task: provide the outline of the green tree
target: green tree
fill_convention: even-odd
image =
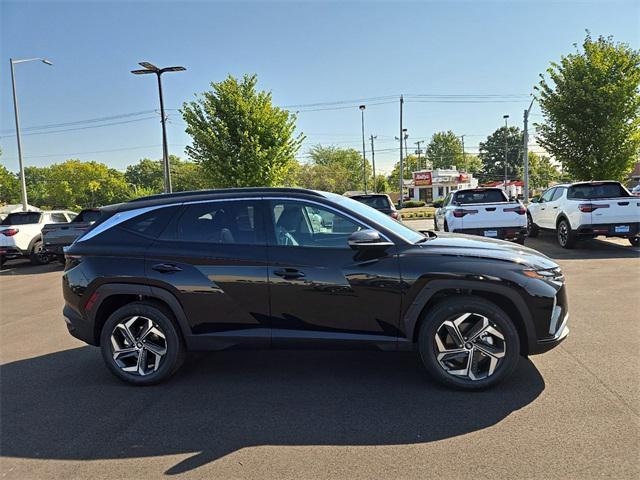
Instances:
[[[310,162],[300,165],[298,172],[296,184],[303,187],[334,192],[342,194],[347,191],[364,191],[363,162],[361,153],[352,148],[340,148],[333,146],[315,145],[309,152]],[[368,190],[372,189],[371,168],[368,160],[365,166]]]
[[[403,159],[403,178],[407,180],[412,179],[414,171],[425,169],[425,157],[419,158],[412,154]],[[390,191],[399,191],[399,162],[396,162],[388,178],[388,182]]]
[[[560,173],[550,160],[549,156],[542,156],[532,152],[528,152],[529,164],[529,184],[531,189],[543,189],[548,187],[551,182],[558,181],[560,178]],[[519,167],[519,177],[524,178],[523,172],[524,166]]]
[[[181,112],[187,125],[186,131],[192,138],[192,144],[186,148],[187,154],[199,164],[213,187],[273,186],[282,184],[287,178],[289,170],[294,167],[295,157],[304,138],[302,134],[295,136],[295,115],[273,105],[270,92],[256,91],[257,75],[245,75],[241,82],[231,76],[221,82],[211,84],[212,90],[205,92],[195,101],[184,104]]]
[[[509,127],[501,127],[487,137],[486,142],[480,142],[479,151],[479,157],[483,165],[482,171],[484,177],[488,180],[500,180],[504,179],[505,155],[505,136],[507,145],[507,174],[510,179],[515,179],[518,175],[518,169],[522,163],[522,132],[518,127],[513,126]]]
[[[14,173],[9,171],[4,165],[0,165],[0,204],[5,203],[18,203],[20,200],[20,184],[18,176]],[[0,148],[0,156],[2,155],[2,151]]]
[[[458,169],[468,173],[472,173],[475,177],[482,173],[483,164],[479,156],[474,154],[465,153],[459,164]]]
[[[463,162],[463,149],[461,140],[452,130],[434,133],[429,143],[426,148],[426,155],[434,169],[441,168],[447,168],[454,166],[460,169]]]
[[[553,63],[547,70],[549,81],[542,75],[537,89],[539,101],[545,122],[537,127],[539,143],[561,163],[568,174],[578,180],[603,179],[623,180],[631,170],[640,150],[640,52],[623,43],[614,43],[612,37],[599,37],[595,40],[587,33],[580,52],[576,44],[576,52],[562,57],[559,63]]]
[[[388,178],[383,175],[376,175],[374,182],[375,188],[375,192],[385,193],[391,190],[387,179]]]
[[[143,188],[147,191],[154,193],[160,193],[164,191],[164,177],[162,160],[153,160],[145,158],[133,165],[129,165],[126,170],[124,175],[127,182],[136,188]],[[169,159],[173,191],[183,191],[203,189],[207,187],[207,182],[202,173],[202,168],[194,162],[184,161],[175,155],[170,155]]]
[[[26,171],[27,189],[29,194],[30,202],[40,207],[51,207],[79,209],[89,207],[99,206],[123,201],[129,198],[129,188],[122,173],[101,163],[95,162],[83,162],[79,160],[68,160],[59,164],[54,164],[48,167],[28,167]]]

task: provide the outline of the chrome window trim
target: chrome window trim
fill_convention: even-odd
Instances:
[[[77,239],[74,243],[77,243],[88,240],[122,223],[138,216],[161,208],[219,202],[244,201],[279,200],[301,202],[313,204],[329,209],[352,220],[367,229],[375,230],[387,241],[396,244],[388,236],[381,232],[379,228],[375,228],[355,217],[331,205],[303,198],[281,196],[273,197],[244,197],[209,199],[203,200],[178,202],[139,208],[116,213],[104,222]],[[410,243],[405,237],[395,234],[405,242]]]

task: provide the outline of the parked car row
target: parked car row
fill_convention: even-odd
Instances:
[[[640,201],[618,182],[607,181],[603,182],[582,182],[552,186],[526,208],[518,200],[509,201],[501,188],[482,188],[458,190],[449,194],[445,199],[442,206],[436,210],[434,221],[435,229],[450,232],[471,234],[514,241],[523,244],[526,236],[536,237],[541,229],[555,232],[558,243],[564,248],[574,248],[579,240],[599,236],[627,238],[632,246],[638,246],[640,241]]]
[[[0,224],[0,266],[8,260],[18,258],[28,258],[33,264],[40,265],[48,263],[53,259],[64,260],[63,248],[70,245],[74,240],[88,229],[100,217],[100,210],[94,208],[82,210],[79,215],[72,211],[65,210],[17,212],[11,213],[4,218]]]

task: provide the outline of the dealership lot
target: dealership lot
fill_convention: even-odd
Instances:
[[[589,240],[576,250],[562,250],[548,233],[526,244],[558,260],[567,277],[571,314],[569,339],[553,352],[522,361],[514,377],[490,391],[474,394],[446,390],[427,380],[415,355],[377,352],[236,351],[191,355],[189,363],[171,382],[154,387],[132,388],[114,379],[104,367],[97,349],[85,346],[68,335],[61,315],[60,266],[33,267],[23,262],[10,262],[0,275],[1,445],[3,478],[153,478],[169,474],[187,478],[463,478],[472,477],[535,478],[633,478],[639,476],[638,455],[640,448],[640,387],[637,373],[640,366],[640,249],[629,247],[626,241]],[[412,226],[430,228],[427,221]]]

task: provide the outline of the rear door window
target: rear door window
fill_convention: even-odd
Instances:
[[[264,245],[265,241],[264,229],[260,206],[258,201],[248,200],[246,201],[233,201],[211,202],[190,205],[186,206],[176,223],[176,227],[161,238],[167,240],[214,244],[259,245]]]

